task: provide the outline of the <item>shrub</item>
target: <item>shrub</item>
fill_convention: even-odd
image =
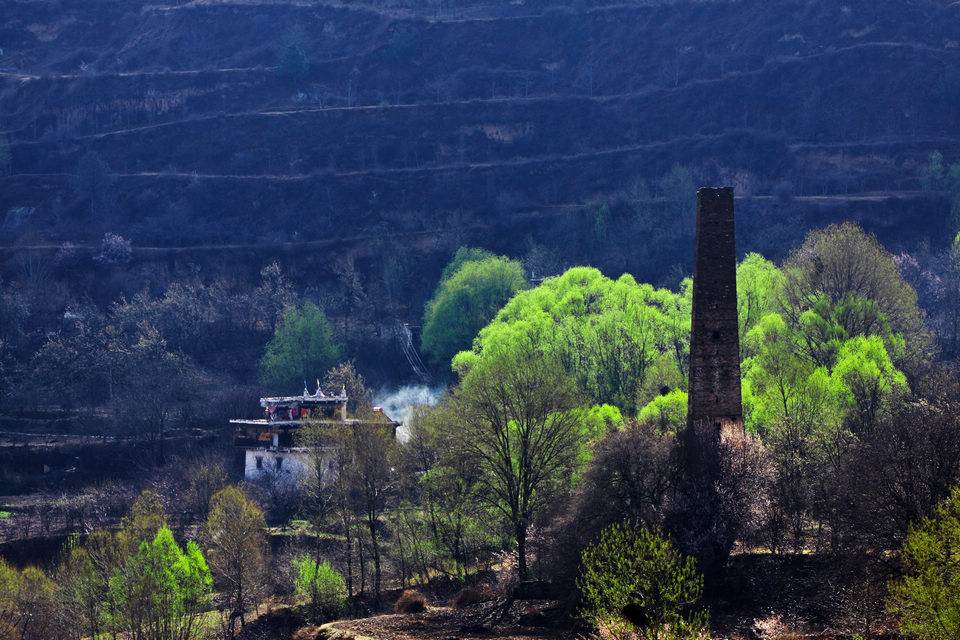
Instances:
[[[960,637],[960,566],[957,562],[957,550],[960,546],[960,488],[955,488],[949,498],[937,508],[933,516],[925,519],[910,531],[903,546],[902,557],[906,576],[900,581],[891,583],[887,609],[899,617],[899,628],[904,635],[922,640],[943,640]]]
[[[324,621],[334,619],[344,611],[347,594],[345,583],[342,577],[332,568],[328,562],[318,563],[305,555],[294,560],[294,566],[297,572],[295,580],[296,595],[307,598],[308,604],[308,613],[311,619]]]
[[[494,600],[496,596],[492,588],[487,585],[477,585],[479,586],[467,587],[459,591],[455,596],[453,600],[453,604],[454,608],[461,608],[484,602]]]
[[[395,604],[395,613],[418,613],[426,610],[427,604],[425,597],[416,590],[409,589],[404,591]]]
[[[657,530],[650,530],[625,522],[611,525],[602,531],[598,539],[583,551],[578,585],[584,605],[581,614],[584,620],[610,637],[620,639],[640,636],[646,640],[661,640],[696,637],[708,628],[706,611],[692,609],[702,594],[703,579],[696,571],[693,558],[684,556]]]
[[[100,249],[100,253],[94,257],[94,260],[104,265],[121,265],[130,262],[132,255],[132,249],[131,242],[119,235],[107,232],[102,239]]]

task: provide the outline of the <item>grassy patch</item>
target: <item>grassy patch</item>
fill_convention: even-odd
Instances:
[[[8,517],[11,515],[11,512],[3,510],[0,510],[0,519]]]

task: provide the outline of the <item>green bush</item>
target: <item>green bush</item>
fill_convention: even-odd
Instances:
[[[325,314],[314,304],[308,301],[300,307],[290,306],[285,309],[280,323],[267,345],[260,363],[260,381],[269,388],[288,393],[299,388],[303,381],[313,379],[336,363],[341,353],[341,345],[335,341]]]
[[[603,530],[598,539],[583,552],[578,586],[582,599],[581,617],[605,636],[620,639],[639,637],[649,640],[662,640],[698,637],[709,629],[706,611],[692,608],[702,595],[703,580],[696,570],[693,558],[684,556],[657,530],[651,531],[630,523],[615,523]]]
[[[294,565],[297,571],[295,586],[297,595],[306,598],[308,602],[308,613],[313,620],[322,621],[334,619],[343,613],[346,604],[347,592],[344,580],[331,566],[328,562],[318,563],[311,558],[304,556],[294,560]]]
[[[960,637],[960,563],[957,558],[960,547],[960,488],[955,488],[948,499],[939,506],[933,516],[925,519],[910,530],[903,547],[902,558],[905,576],[902,580],[891,583],[889,589],[888,610],[899,618],[899,628],[904,635],[922,640],[946,640]]]
[[[421,346],[424,353],[438,368],[448,370],[452,358],[458,351],[469,348],[478,331],[491,321],[504,304],[517,292],[528,287],[520,262],[501,257],[492,256],[477,260],[471,256],[482,256],[485,252],[460,248],[444,274],[459,261],[459,266],[439,283],[433,297],[427,304],[422,323]]]

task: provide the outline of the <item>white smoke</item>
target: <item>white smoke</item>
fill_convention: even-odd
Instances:
[[[398,430],[398,437],[404,441],[409,437],[408,426],[414,408],[418,406],[432,406],[436,404],[445,389],[444,387],[430,387],[426,385],[406,385],[397,389],[383,388],[374,395],[373,404],[383,408],[384,413],[392,419],[404,423]]]

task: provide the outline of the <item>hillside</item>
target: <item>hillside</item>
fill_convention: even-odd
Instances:
[[[279,256],[301,283],[325,288],[334,261],[352,254],[371,291],[405,320],[416,320],[442,265],[456,247],[467,242],[520,257],[541,273],[587,261],[614,275],[628,269],[642,279],[671,284],[689,268],[692,211],[685,191],[699,184],[734,184],[739,200],[739,247],[779,258],[808,229],[832,220],[856,219],[894,249],[944,237],[950,202],[941,194],[921,191],[919,174],[935,149],[952,162],[959,154],[960,49],[954,33],[960,6],[935,0],[724,2],[623,3],[538,1],[494,2],[135,2],[116,0],[11,0],[0,7],[0,128],[10,143],[11,163],[0,189],[7,280],[21,277],[24,252],[46,262],[64,241],[93,252],[107,230],[132,240],[138,261],[151,264],[131,290],[195,268],[256,274],[263,263]],[[92,150],[102,157],[117,180],[95,198],[83,198],[73,184],[79,159]],[[303,51],[306,66],[280,61],[286,51]],[[96,285],[80,280],[91,296],[106,296]],[[670,179],[677,164],[691,181]]]

